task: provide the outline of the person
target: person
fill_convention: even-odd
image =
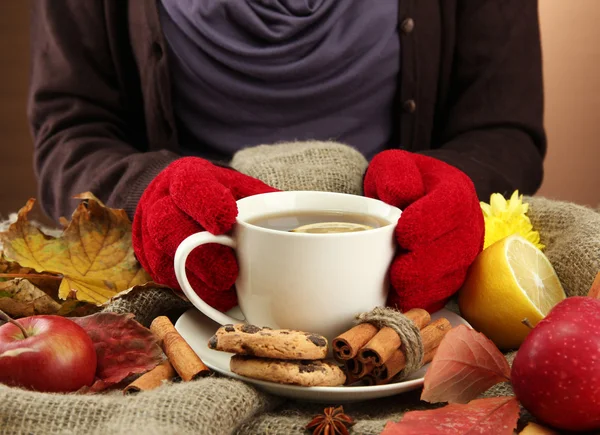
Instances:
[[[283,141],[335,139],[360,151],[369,162],[364,181],[364,193],[405,209],[396,234],[400,250],[390,270],[392,288],[390,303],[404,309],[419,306],[436,309],[461,286],[468,267],[481,249],[484,227],[478,202],[495,192],[533,194],[541,184],[546,143],[544,128],[540,38],[536,0],[380,0],[195,0],[124,1],[36,0],[31,3],[31,79],[28,114],[34,139],[34,159],[42,206],[54,220],[73,212],[73,195],[90,190],[110,206],[125,209],[132,218],[135,255],[156,280],[178,289],[171,262],[176,247],[187,235],[205,229],[216,234],[229,231],[235,222],[235,199],[275,189],[271,186],[227,167],[227,162],[239,149]],[[212,305],[224,310],[236,304],[234,284],[238,272],[234,254],[227,248],[206,246],[191,257],[188,266],[193,286]]]

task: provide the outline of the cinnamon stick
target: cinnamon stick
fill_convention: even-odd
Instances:
[[[445,318],[441,318],[424,327],[421,331],[421,337],[424,349],[424,355],[421,362],[421,366],[432,360],[439,345],[445,335],[452,327],[449,321]],[[398,349],[384,364],[374,369],[372,373],[376,380],[376,384],[383,384],[387,383],[403,369],[406,367],[406,358],[404,352]]]
[[[182,380],[187,382],[202,376],[206,376],[211,370],[207,367],[174,327],[170,320],[164,316],[160,316],[153,320],[150,329],[157,338],[164,352],[167,356],[173,367]]]
[[[170,332],[177,332],[174,326],[171,322],[168,317],[164,316],[159,316],[154,319],[151,324],[150,327],[151,332],[153,333],[159,342],[162,347],[162,342],[166,334]]]
[[[342,369],[346,376],[346,379],[344,385],[350,385],[360,380],[361,379],[357,377],[353,375],[353,374],[347,365],[343,365]]]
[[[389,373],[382,374],[378,373],[372,373],[371,376],[373,378],[376,385],[381,385],[389,383],[393,378],[400,370],[398,372],[390,376]],[[437,347],[430,350],[423,355],[422,365],[429,363],[433,358],[437,351]],[[385,371],[385,366],[381,366],[380,369]]]
[[[341,361],[349,360],[355,357],[359,350],[377,334],[379,328],[369,323],[364,323],[357,325],[332,340],[333,355],[336,360]]]
[[[366,364],[370,363],[376,366],[380,366],[388,360],[401,345],[401,340],[395,330],[389,327],[383,327],[374,337],[359,350],[357,357],[360,361]],[[409,319],[414,322],[419,329],[423,328],[430,322],[431,318],[428,312],[422,309],[412,309],[403,314]]]
[[[162,363],[138,378],[123,390],[123,394],[130,394],[142,391],[148,391],[157,388],[175,377],[176,375],[175,371],[169,361],[167,360]]]
[[[346,361],[346,367],[349,373],[351,373],[353,377],[359,379],[368,374],[372,371],[374,367],[375,367],[373,363],[364,363],[355,358]]]

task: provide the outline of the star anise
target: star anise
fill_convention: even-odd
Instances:
[[[311,422],[307,424],[306,429],[313,429],[313,435],[349,435],[348,427],[349,427],[355,424],[354,420],[343,412],[343,407],[340,406],[336,408],[332,407],[328,407],[324,409],[324,413],[319,415],[315,416]]]

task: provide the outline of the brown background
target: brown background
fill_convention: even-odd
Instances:
[[[0,0],[0,189],[0,217],[5,218],[9,212],[18,210],[28,198],[36,196],[36,183],[33,173],[31,143],[25,112],[28,80],[28,36],[29,28],[28,15],[29,1],[21,0]]]
[[[543,50],[546,106],[545,122],[549,140],[549,152],[545,164],[546,176],[539,194],[573,201],[594,206],[600,205],[600,171],[597,166],[600,161],[600,26],[600,0],[539,0]]]
[[[600,0],[539,0],[542,35],[546,97],[546,126],[549,138],[549,152],[545,163],[546,175],[540,194],[550,197],[596,206],[600,203],[600,148],[597,143],[600,136],[600,38]],[[36,183],[33,175],[30,137],[25,115],[25,109],[28,78],[28,0],[1,0],[0,5],[0,158],[0,217],[4,217],[24,204],[27,199],[36,195]]]

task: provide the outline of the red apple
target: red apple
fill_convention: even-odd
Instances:
[[[17,326],[9,322],[0,327],[0,383],[45,392],[70,392],[92,384],[95,377],[97,360],[93,342],[83,328],[67,318],[56,316],[33,316],[18,320],[27,333],[27,338]]]
[[[511,374],[511,381],[517,398],[528,411],[542,422],[560,429],[579,431],[588,430],[600,430],[600,300],[587,297],[569,297],[555,306],[550,312],[528,335],[519,349],[513,363]]]

